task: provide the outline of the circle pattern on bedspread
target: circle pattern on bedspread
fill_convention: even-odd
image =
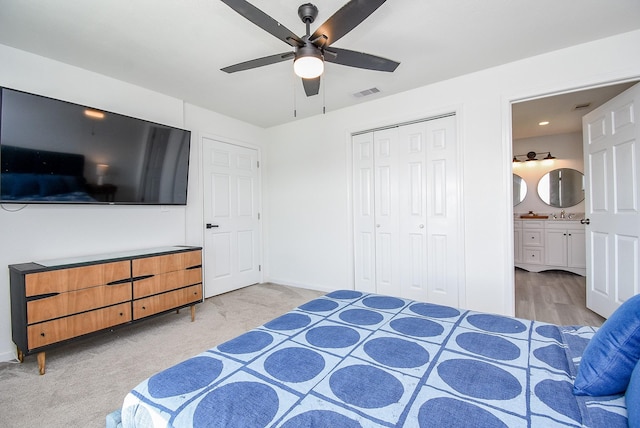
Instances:
[[[455,317],[460,315],[460,311],[456,309],[451,307],[432,304],[426,303],[417,303],[410,306],[410,310],[417,314],[430,317],[439,318],[448,318]]]
[[[557,381],[548,379],[540,382],[536,385],[534,390],[535,394],[542,402],[555,411],[568,417],[578,422],[581,422],[580,410],[572,392],[573,385],[567,381]]]
[[[314,378],[325,368],[325,362],[323,357],[315,351],[305,348],[292,347],[279,350],[270,355],[264,362],[264,367],[267,372],[279,380],[287,382],[304,382]]]
[[[402,396],[404,389],[400,381],[390,374],[378,368],[372,366],[358,365],[353,365],[337,370],[330,378],[329,382],[332,392],[339,398],[345,402],[363,408],[380,408],[398,402]]]
[[[288,313],[277,318],[265,324],[265,327],[274,330],[290,330],[299,329],[306,326],[311,322],[311,318],[307,315],[295,313]]]
[[[226,426],[231,426],[247,428],[267,426],[277,413],[279,402],[277,394],[271,387],[265,384],[254,382],[235,382],[210,391],[198,404],[193,415],[193,427],[211,427],[211,414],[216,415],[217,419],[224,422]]]
[[[420,408],[418,415],[418,423],[421,428],[441,428],[471,426],[486,428],[507,428],[507,425],[490,412],[473,404],[446,397],[432,399],[424,403]]]
[[[240,354],[257,352],[272,343],[273,337],[268,333],[260,331],[250,331],[218,346],[218,349],[223,352],[233,354]]]
[[[347,290],[339,290],[325,295],[330,298],[341,299],[346,299],[350,300],[355,299],[362,296],[364,294],[362,293],[357,291]]]
[[[380,322],[384,319],[382,315],[376,312],[364,309],[350,309],[343,312],[339,315],[340,319],[344,321],[352,324],[361,325],[372,325],[376,324]]]
[[[519,381],[510,373],[505,370],[485,362],[475,360],[459,359],[452,359],[442,362],[437,368],[438,374],[447,384],[460,393],[476,398],[491,400],[504,400],[513,399],[522,393],[522,387]]]
[[[371,297],[364,298],[362,302],[365,306],[376,309],[396,309],[400,308],[405,304],[403,300],[394,297],[380,296],[371,296]]]
[[[315,312],[325,312],[333,310],[339,306],[337,302],[326,299],[315,299],[300,306],[299,308],[306,311]]]
[[[481,333],[470,332],[461,334],[456,337],[456,342],[459,346],[468,351],[475,354],[494,359],[507,361],[517,359],[520,355],[520,349],[513,343],[501,337]]]
[[[364,351],[372,358],[379,363],[388,366],[398,368],[410,368],[422,366],[428,362],[430,357],[428,352],[418,344],[403,339],[387,337],[383,337],[370,340],[364,346]]]
[[[496,315],[484,314],[475,314],[467,317],[467,321],[472,325],[483,330],[498,333],[513,334],[522,332],[526,330],[526,326],[521,322],[515,319]]]
[[[217,359],[205,357],[194,357],[180,363],[149,378],[148,383],[148,390],[150,395],[155,398],[164,398],[188,393],[203,388],[212,382],[219,376],[222,371],[223,365],[221,361]],[[181,380],[176,383],[176,379]]]
[[[336,412],[325,410],[313,410],[297,415],[282,425],[282,428],[318,427],[329,427],[352,428],[359,428],[363,427],[360,423]]]
[[[431,337],[441,335],[444,331],[444,327],[436,322],[420,318],[412,317],[407,317],[403,318],[399,318],[391,321],[389,325],[396,331],[403,334],[415,337]]]
[[[340,326],[319,326],[308,331],[305,336],[306,340],[312,345],[324,348],[342,348],[354,345],[360,340],[360,334],[352,328]]]
[[[543,326],[538,326],[535,330],[537,333],[544,337],[553,339],[559,342],[563,342],[562,341],[560,330],[556,327],[551,325],[541,325]]]
[[[556,369],[561,370],[568,374],[569,374],[569,368],[565,354],[565,350],[556,344],[552,344],[547,346],[539,348],[534,350],[533,353],[535,357],[544,362],[550,366]]]

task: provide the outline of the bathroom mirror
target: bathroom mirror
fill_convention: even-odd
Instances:
[[[538,194],[545,203],[553,207],[560,208],[564,208],[573,206],[584,200],[584,177],[582,173],[576,170],[568,168],[561,168],[550,171],[541,178],[538,184]]]
[[[523,178],[513,173],[513,205],[515,206],[522,202],[525,198],[527,193],[527,185]]]

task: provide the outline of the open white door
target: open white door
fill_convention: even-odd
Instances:
[[[204,251],[205,257],[204,269],[205,297],[216,295],[260,282],[260,256],[259,195],[258,151],[254,149],[203,138],[204,215],[205,227]]]
[[[640,200],[639,182],[640,164],[640,83],[636,85],[583,117],[584,160],[586,181],[585,190],[585,208],[587,268],[587,307],[607,319],[626,299],[640,292],[639,277],[640,255],[640,210],[638,205]]]

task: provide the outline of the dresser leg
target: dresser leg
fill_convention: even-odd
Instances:
[[[196,309],[195,305],[193,305],[190,307],[191,311],[191,321],[194,322],[195,318],[195,307]]]
[[[44,375],[45,373],[45,352],[39,352],[37,355],[38,366],[39,368],[39,373],[40,375]]]
[[[19,349],[21,348],[17,348],[17,358],[20,363],[23,363],[24,359],[24,353]]]

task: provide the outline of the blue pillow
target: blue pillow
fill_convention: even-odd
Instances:
[[[19,174],[15,174],[13,180],[13,186],[10,194],[15,197],[32,196],[39,194],[39,185],[38,180],[35,174],[25,173],[21,173]]]
[[[626,391],[626,401],[628,417],[628,422],[629,428],[640,428],[640,362],[639,362],[632,373],[630,382]]]
[[[635,367],[640,359],[640,295],[635,295],[622,304],[602,326],[596,333],[588,344],[582,357],[574,384],[573,391],[575,395],[601,396],[622,393],[626,390]]]
[[[40,192],[40,196],[46,196],[67,193],[67,188],[62,176],[56,175],[39,175],[38,180]]]

